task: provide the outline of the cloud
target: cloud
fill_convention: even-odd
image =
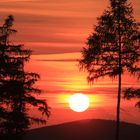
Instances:
[[[32,2],[36,0],[1,0],[0,3],[4,3],[15,2]]]
[[[22,42],[26,42],[27,46],[34,50],[35,53],[56,53],[73,52],[80,51],[85,45],[86,40],[89,35],[93,31],[93,27],[97,22],[96,17],[100,16],[107,7],[109,1],[105,0],[100,1],[98,0],[58,0],[5,0],[0,0],[0,14],[1,12],[0,19],[2,24],[7,15],[12,14],[15,16],[15,24],[14,28],[16,28],[19,32],[15,37],[15,41]],[[134,12],[136,19],[140,21],[140,12],[139,8],[140,2],[139,0],[134,0],[132,3],[134,7]],[[45,42],[46,46],[37,44]],[[78,44],[75,47],[71,44]],[[52,45],[47,45],[50,41]],[[31,46],[30,42],[35,44]],[[65,46],[61,46],[60,44],[65,44]],[[57,43],[57,48],[56,46]],[[79,48],[78,46],[79,43]]]

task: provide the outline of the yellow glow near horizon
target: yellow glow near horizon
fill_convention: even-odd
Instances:
[[[77,93],[71,96],[70,97],[68,101],[69,103],[70,108],[74,111],[77,112],[82,112],[88,109],[89,105],[89,100],[88,96],[85,95],[80,93]]]

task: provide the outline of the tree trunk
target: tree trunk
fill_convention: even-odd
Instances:
[[[118,88],[118,96],[117,100],[118,98],[117,103],[117,112],[116,125],[116,140],[119,140],[120,128],[120,108],[121,94],[121,72],[119,75]]]
[[[119,55],[118,66],[119,70],[117,71],[119,71],[118,78],[118,92],[117,103],[117,107],[116,122],[116,135],[115,139],[118,140],[119,140],[120,132],[120,110],[121,96],[121,82],[122,82],[121,78],[122,68],[122,64],[121,63],[122,59],[121,48],[122,50],[121,41],[121,36],[120,25],[121,27],[120,18],[121,14],[120,9],[120,2],[119,0],[118,15],[118,38],[119,36],[118,45],[119,49],[118,50],[118,57]]]

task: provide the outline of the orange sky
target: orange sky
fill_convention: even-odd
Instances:
[[[88,85],[86,78],[87,74],[83,72],[78,70],[78,62],[74,60],[80,57],[80,53],[67,53],[65,54],[59,54],[37,55],[32,55],[31,60],[26,66],[27,69],[38,73],[42,76],[40,80],[36,85],[43,90],[43,94],[38,98],[46,99],[51,109],[52,116],[50,118],[47,124],[48,125],[70,121],[81,119],[93,118],[108,119],[115,119],[116,102],[117,84],[117,79],[112,80],[108,78],[103,78],[96,82],[92,85]],[[90,97],[90,106],[88,110],[82,113],[76,113],[70,110],[68,103],[68,98],[75,93],[83,93]],[[121,120],[140,124],[139,116],[140,114],[139,109],[135,108],[135,100],[130,101],[122,100],[121,105]],[[123,87],[139,87],[140,83],[135,78],[131,77],[126,73],[123,77]],[[62,113],[66,112],[65,115]]]
[[[92,31],[93,25],[96,24],[96,17],[101,15],[104,9],[106,9],[108,4],[108,0],[0,0],[0,25],[3,21],[7,15],[12,14],[15,16],[15,27],[18,31],[18,35],[16,35],[16,41],[23,42],[26,46],[31,48],[37,54],[41,54],[71,52],[75,52],[80,51],[83,46],[85,46],[86,39]],[[140,4],[140,0],[131,0],[134,8],[135,13],[135,18],[140,22],[140,10],[139,6]]]
[[[14,27],[19,31],[14,37],[17,42],[25,44],[26,48],[30,48],[34,51],[34,55],[31,56],[31,61],[26,66],[27,70],[39,73],[42,79],[36,85],[44,91],[41,97],[47,100],[49,104],[52,108],[52,116],[48,124],[62,123],[64,121],[71,121],[75,119],[96,118],[111,119],[115,119],[116,96],[116,92],[117,82],[111,80],[107,78],[103,79],[91,86],[87,84],[86,78],[87,74],[83,72],[79,72],[78,63],[74,60],[80,58],[80,54],[81,48],[85,46],[86,39],[93,30],[93,25],[96,24],[96,17],[101,15],[103,11],[107,8],[108,0],[0,0],[0,24],[2,25],[4,20],[7,15],[11,14],[15,16],[15,23]],[[90,109],[82,114],[78,114],[71,111],[68,107],[67,101],[66,100],[68,96],[77,92],[82,92],[90,96],[91,102]],[[124,115],[120,116],[125,120],[131,122],[139,123],[140,125],[139,116],[140,112],[136,109],[134,107],[135,102],[127,101],[123,101],[121,113]],[[140,83],[131,77],[126,74],[123,78],[123,87],[132,86],[138,87]],[[140,0],[131,0],[134,8],[134,15],[137,21],[140,21]],[[62,117],[64,111],[66,111],[66,115]]]

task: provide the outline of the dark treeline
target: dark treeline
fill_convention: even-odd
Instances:
[[[28,115],[26,110],[28,110],[27,105],[31,105],[38,108],[38,110],[42,112],[42,114],[49,116],[49,110],[48,106],[44,100],[37,99],[33,95],[42,93],[41,92],[41,90],[35,87],[34,86],[35,82],[39,79],[39,75],[35,73],[31,72],[25,72],[24,67],[25,63],[29,61],[31,53],[31,50],[26,49],[25,50],[23,45],[18,44],[14,44],[14,43],[10,41],[10,36],[17,32],[15,29],[12,29],[13,24],[14,20],[14,17],[10,15],[5,21],[3,25],[0,28],[0,136],[5,136],[5,137],[22,134],[26,131],[25,130],[29,128],[30,124],[34,122],[41,123],[46,123],[46,120],[41,119],[37,117],[36,118]]]

